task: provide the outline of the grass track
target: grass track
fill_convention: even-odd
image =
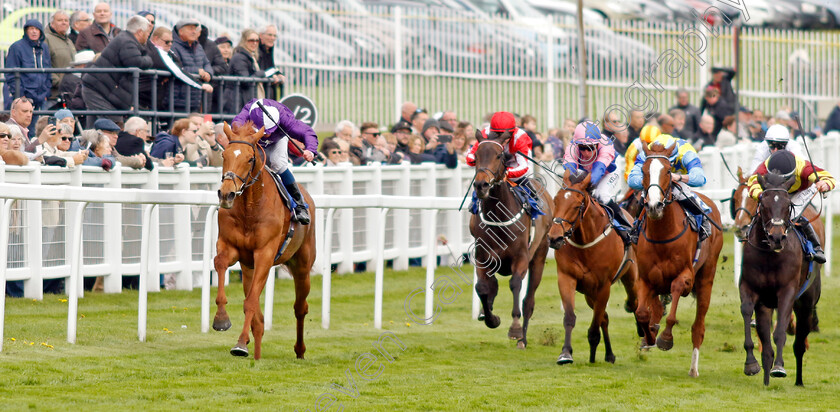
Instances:
[[[360,394],[355,398],[331,389],[346,410],[635,410],[639,409],[772,410],[836,410],[840,404],[840,326],[836,303],[840,298],[840,272],[823,279],[823,294],[819,307],[822,333],[812,334],[805,358],[805,388],[794,388],[795,361],[790,337],[785,350],[788,379],[773,379],[769,388],[764,388],[759,377],[745,377],[742,372],[744,359],[742,328],[737,292],[732,279],[731,243],[724,245],[724,254],[730,258],[719,267],[700,360],[700,378],[687,377],[690,359],[690,327],[695,309],[693,297],[681,301],[673,350],[638,353],[633,317],[620,309],[625,292],[615,285],[609,307],[611,336],[617,358],[615,366],[605,363],[602,343],[596,364],[588,364],[587,328],[592,316],[581,295],[576,299],[578,320],[573,336],[576,363],[561,367],[554,363],[562,345],[562,312],[553,264],[548,266],[539,293],[527,351],[520,351],[506,337],[512,298],[503,277],[496,306],[503,323],[496,331],[468,319],[471,300],[467,290],[443,309],[432,326],[415,325],[403,312],[403,302],[412,290],[423,285],[424,271],[386,272],[383,328],[394,332],[406,346],[394,363],[383,362],[381,374],[371,381],[361,379],[354,370],[357,357],[364,352],[376,353],[371,346],[380,334],[372,328],[373,275],[333,276],[332,329],[320,329],[320,277],[314,277],[306,333],[306,361],[295,360],[291,281],[277,281],[274,329],[267,332],[263,344],[263,360],[235,358],[228,354],[242,324],[241,284],[235,282],[228,288],[233,329],[226,332],[199,333],[199,292],[170,291],[149,295],[148,342],[140,343],[136,340],[137,294],[129,291],[116,295],[89,294],[81,302],[77,345],[66,344],[66,303],[60,302],[61,296],[49,295],[42,301],[11,299],[7,301],[6,338],[0,358],[0,396],[5,410],[53,410],[69,408],[87,410],[316,410],[316,399],[334,383],[348,387],[345,370],[350,369]],[[450,269],[439,269],[437,276],[452,275]]]

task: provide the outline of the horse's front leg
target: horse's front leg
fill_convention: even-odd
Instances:
[[[562,349],[562,351],[557,360],[557,364],[566,364],[573,363],[571,339],[572,332],[576,322],[576,317],[574,309],[575,304],[576,282],[575,278],[559,270],[558,271],[558,286],[561,297],[564,310],[564,317],[563,324],[565,331],[564,343]]]
[[[791,286],[779,290],[777,297],[778,301],[777,318],[777,324],[773,333],[773,337],[776,345],[776,356],[773,368],[770,373],[772,377],[786,377],[787,375],[784,367],[783,352],[786,341],[786,331],[791,321],[791,317],[796,289]]]
[[[661,306],[653,291],[647,282],[639,278],[636,283],[636,296],[638,300],[635,316],[637,323],[637,332],[641,331],[644,335],[642,341],[642,349],[654,346],[656,334],[654,330],[654,325],[652,320],[651,309],[652,305],[657,305]]]
[[[223,331],[227,330],[232,326],[226,310],[227,301],[225,291],[225,274],[227,269],[239,259],[237,250],[231,247],[220,238],[217,242],[217,254],[214,259],[214,267],[218,277],[218,285],[216,301],[217,309],[213,323],[213,329],[217,331]]]
[[[772,316],[772,309],[766,307],[761,304],[756,305],[755,318],[756,316],[756,330],[761,344],[762,360],[762,367],[764,370],[764,385],[769,386],[770,368],[774,358],[774,352],[771,340]]]
[[[231,351],[232,354],[235,351],[241,352],[243,348],[247,357],[247,345],[249,341],[249,331],[253,333],[254,339],[254,358],[258,361],[261,357],[261,342],[264,332],[264,321],[259,300],[266,283],[270,269],[273,263],[274,253],[274,249],[269,247],[258,250],[254,252],[254,268],[252,276],[246,290],[246,296],[243,308],[245,314],[245,318],[243,324],[243,329],[239,337],[237,344]]]
[[[509,285],[513,298],[512,319],[512,323],[509,329],[508,334],[509,339],[516,340],[522,339],[523,335],[523,329],[520,320],[522,315],[521,306],[521,299],[520,299],[523,282],[528,270],[528,259],[524,257],[520,257],[513,265],[513,273],[510,280]]]
[[[656,340],[656,344],[659,349],[667,351],[673,347],[673,327],[677,321],[676,314],[680,297],[691,290],[693,273],[691,267],[683,270],[671,283],[671,295],[672,301],[669,313],[666,319],[666,326],[664,330]]]
[[[751,321],[755,308],[756,303],[758,299],[758,295],[742,281],[740,286],[741,308],[741,312],[744,323],[744,334],[745,332],[744,348],[746,352],[746,359],[744,369],[744,373],[748,376],[756,375],[761,369],[754,355],[754,343],[752,339]]]
[[[477,294],[480,300],[485,315],[484,320],[486,326],[492,329],[497,328],[500,324],[500,318],[492,313],[492,308],[493,302],[498,292],[498,281],[494,275],[488,275],[486,271],[481,268],[477,268],[477,282],[475,288]]]

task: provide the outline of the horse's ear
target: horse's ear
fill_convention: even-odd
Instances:
[[[666,152],[669,156],[673,152],[676,147],[676,142],[673,143],[665,149],[665,154]]]
[[[480,142],[483,138],[484,137],[481,131],[482,130],[476,130],[475,135],[476,141],[478,141]]]
[[[765,176],[761,174],[760,173],[757,177],[757,181],[762,189],[765,189],[766,183],[767,183],[766,180]]]
[[[646,157],[650,156],[651,150],[650,152],[649,145],[649,144],[642,142],[642,148],[644,153]]]
[[[230,126],[227,122],[224,122],[223,130],[226,136],[229,137],[233,136],[233,132]]]
[[[509,140],[512,136],[512,134],[510,131],[506,131],[497,137],[501,140],[504,141],[505,141]]]
[[[265,127],[262,127],[251,136],[252,140],[252,143],[256,144],[265,134]]]
[[[565,169],[565,171],[563,175],[563,179],[567,186],[570,179],[570,175],[571,173],[569,169]]]
[[[585,188],[590,186],[591,180],[591,173],[586,173],[584,178],[583,178],[581,182],[581,186]]]
[[[785,191],[789,191],[791,187],[792,187],[796,180],[796,176],[795,175],[791,175],[781,186]]]
[[[741,166],[738,166],[737,172],[737,176],[740,184],[744,182],[743,172]]]

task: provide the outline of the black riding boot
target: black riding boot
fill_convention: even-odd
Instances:
[[[610,200],[605,206],[609,208],[612,212],[614,220],[616,220],[623,227],[619,228],[617,226],[616,231],[621,238],[625,246],[630,245],[631,243],[629,232],[632,228],[633,224],[628,221],[622,210],[619,206],[614,200]]]
[[[807,255],[808,259],[818,263],[823,264],[826,262],[826,257],[824,252],[822,249],[819,238],[816,233],[813,227],[807,219],[801,216],[797,221],[797,228],[812,244],[815,253]]]
[[[292,183],[294,184],[284,185],[290,195],[297,205],[294,210],[294,214],[293,219],[299,223],[307,226],[310,222],[310,216],[301,193],[296,183]]]

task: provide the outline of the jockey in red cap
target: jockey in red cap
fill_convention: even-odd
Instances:
[[[497,112],[492,116],[490,126],[480,131],[484,139],[487,139],[489,134],[492,132],[497,135],[510,131],[511,137],[504,148],[505,152],[513,155],[507,163],[506,177],[517,184],[521,183],[522,178],[526,177],[530,171],[530,162],[522,154],[531,157],[532,142],[530,138],[523,129],[517,128],[514,114],[507,112]],[[475,153],[478,147],[477,141],[470,149],[466,156],[466,161],[469,166],[475,167]]]

